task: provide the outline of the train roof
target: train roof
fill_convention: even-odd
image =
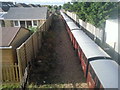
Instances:
[[[99,58],[111,58],[107,53],[96,44],[94,43],[83,43],[85,44],[81,44],[81,46],[79,47],[81,47],[83,52],[84,52],[85,55],[88,60],[91,60]]]
[[[66,22],[68,26],[70,29],[70,30],[81,29],[72,21],[70,22]]]
[[[84,53],[86,57],[88,60],[98,58],[112,58],[103,50],[90,38],[82,31],[80,30],[74,30],[72,31],[71,31],[77,42],[80,47]]]
[[[120,85],[118,85],[120,82],[118,82],[119,77],[117,76],[120,75],[120,67],[115,61],[111,60],[107,60],[101,59],[103,60],[99,60],[91,61],[90,64],[93,69],[95,73],[99,79],[104,88],[119,88],[118,90],[120,89],[120,86]]]
[[[93,43],[95,41],[91,40],[82,30],[75,29],[77,30],[73,30],[71,31],[73,35],[79,44],[88,42],[91,43],[89,42]]]
[[[61,14],[65,20],[67,19],[71,20],[65,13],[61,12]]]
[[[65,21],[68,22],[72,22],[74,21],[69,18],[65,18]]]
[[[81,29],[73,22],[74,21],[70,19],[66,14],[61,11],[61,15],[62,15],[67,24],[70,29],[70,30],[75,29]]]

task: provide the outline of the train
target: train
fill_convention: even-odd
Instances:
[[[75,50],[80,62],[80,64],[82,68],[84,75],[85,78],[89,88],[96,89],[101,89],[105,90],[109,88],[120,89],[120,82],[119,78],[120,72],[120,67],[108,54],[92,40],[82,29],[81,27],[82,26],[78,27],[73,20],[62,11],[60,11],[61,15],[61,17],[65,25],[65,27],[67,31],[74,49]]]

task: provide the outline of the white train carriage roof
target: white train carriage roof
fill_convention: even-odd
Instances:
[[[86,57],[88,60],[94,58],[112,58],[103,50],[91,39],[82,31],[80,30],[74,30],[72,31],[71,31],[78,44],[84,53]]]
[[[66,22],[68,26],[70,29],[70,30],[81,29],[72,21],[70,22]]]
[[[73,22],[65,13],[61,12],[61,14],[66,22]]]
[[[115,61],[111,60],[107,60],[101,59],[103,60],[99,60],[91,61],[90,64],[93,69],[95,73],[99,79],[104,88],[118,88],[118,90],[120,90],[120,84],[119,86],[120,80],[118,83],[119,77],[118,75],[120,75],[120,67]]]
[[[88,60],[92,59],[101,58],[111,58],[107,53],[96,44],[94,43],[83,43],[79,46],[81,47],[83,52],[84,52],[85,55]]]
[[[73,35],[79,44],[84,43],[88,43],[86,42],[93,43],[95,42],[87,36],[83,31],[78,29],[79,30],[75,29],[77,30],[73,30],[71,31]]]
[[[69,18],[65,13],[61,12],[61,16],[62,15],[64,19],[67,18]]]
[[[74,22],[69,18],[64,18],[67,24],[67,22]]]

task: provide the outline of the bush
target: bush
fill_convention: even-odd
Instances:
[[[7,90],[16,89],[20,88],[20,84],[12,84],[6,83],[8,84],[4,84],[0,85],[0,90],[3,89]]]
[[[32,32],[30,33],[33,33],[37,31],[37,27],[31,27],[27,28]]]

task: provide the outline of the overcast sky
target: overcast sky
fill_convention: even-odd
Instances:
[[[27,3],[27,4],[31,3],[35,4],[48,5],[48,4],[50,5],[54,5],[58,4],[56,5],[61,5],[67,2],[70,2],[72,0],[0,0],[1,1],[10,1],[20,3]],[[81,1],[91,1],[89,2],[94,1],[100,1],[98,2],[107,1],[120,1],[120,0],[78,0]]]
[[[32,3],[37,4],[35,3],[42,4],[63,4],[72,0],[0,0],[1,1],[9,1],[21,3]]]

